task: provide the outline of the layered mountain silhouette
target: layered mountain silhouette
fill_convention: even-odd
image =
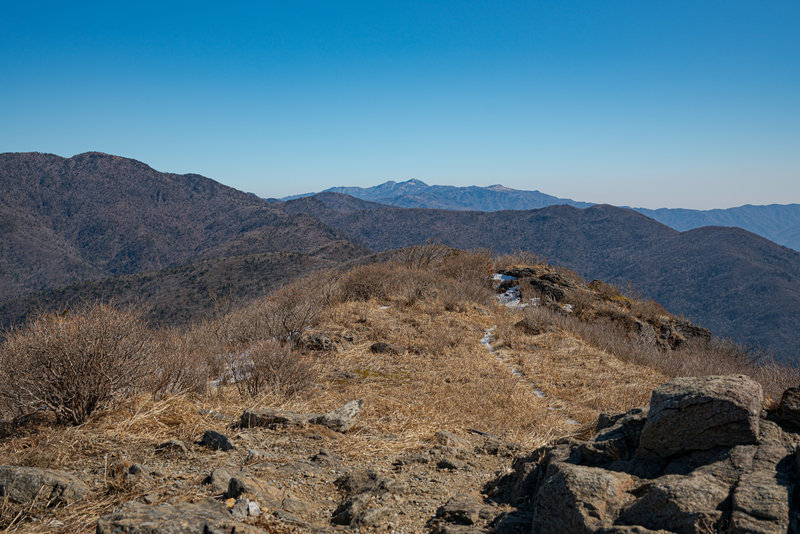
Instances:
[[[323,191],[345,194],[365,200],[400,207],[479,211],[527,210],[562,204],[582,208],[588,207],[595,204],[556,197],[536,191],[517,190],[499,185],[484,187],[430,186],[419,180],[413,179],[402,182],[389,181],[373,187],[334,187]],[[680,232],[704,226],[722,226],[739,227],[800,252],[800,204],[776,205],[764,206],[749,205],[726,209],[700,210],[663,208],[659,209],[631,208]],[[312,194],[287,197],[282,200],[291,200]]]
[[[800,254],[741,229],[710,227],[680,232],[629,209],[600,205],[582,209],[562,204],[539,209],[485,212],[393,207],[338,193],[326,193],[285,202],[268,202],[200,176],[162,173],[134,160],[90,152],[67,159],[47,154],[0,154],[0,299],[0,322],[22,321],[30,312],[97,298],[130,301],[141,299],[152,308],[151,317],[163,323],[191,320],[226,293],[246,298],[275,287],[295,276],[374,253],[435,240],[460,248],[485,247],[501,253],[527,249],[554,263],[575,269],[584,277],[632,284],[638,291],[720,335],[771,349],[785,359],[796,359],[800,351],[794,330],[800,321]]]

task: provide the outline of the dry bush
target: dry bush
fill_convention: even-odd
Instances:
[[[230,313],[215,318],[203,325],[202,329],[209,331],[221,350],[228,350],[249,345],[257,341],[272,339],[289,342],[294,345],[298,344],[303,331],[317,323],[321,312],[331,303],[334,280],[332,274],[320,272],[291,284]]]
[[[253,397],[266,393],[284,397],[290,397],[310,387],[314,382],[314,372],[312,366],[305,356],[293,350],[289,344],[270,340],[257,342],[242,353],[228,355],[227,359],[229,376],[243,398]]]
[[[13,414],[21,414],[45,408],[53,412],[58,423],[82,424],[96,411],[106,407],[121,395],[125,395],[141,385],[143,379],[150,371],[155,348],[150,339],[150,334],[139,314],[132,311],[123,311],[106,304],[97,304],[61,314],[45,314],[34,319],[23,329],[10,332],[0,350],[0,402]]]
[[[505,270],[517,266],[525,266],[546,265],[546,260],[544,257],[529,251],[518,250],[513,253],[495,257],[493,263],[493,271]]]
[[[622,291],[618,287],[600,280],[594,280],[588,284],[587,287],[595,292],[602,300],[613,300],[618,301],[623,299],[627,301],[631,300],[624,296]]]
[[[669,314],[665,308],[657,302],[653,300],[645,299],[647,300],[634,300],[630,302],[630,310],[632,315],[646,322],[657,324],[663,316],[668,316]]]
[[[205,391],[209,377],[212,376],[209,366],[209,360],[203,352],[196,350],[195,339],[186,334],[168,331],[160,333],[156,340],[156,350],[151,373],[147,377],[145,384],[146,389],[152,394],[154,400],[163,398],[168,395],[178,395],[188,393],[201,393]]]
[[[429,242],[424,245],[413,246],[401,250],[398,256],[398,261],[404,266],[417,269],[426,269],[444,257],[451,253],[454,249],[440,243]]]
[[[341,276],[337,285],[336,294],[341,302],[356,301],[366,301],[372,299],[386,299],[393,290],[397,267],[389,263],[375,263],[354,268]]]

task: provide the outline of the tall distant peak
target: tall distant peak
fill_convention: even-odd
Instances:
[[[424,182],[420,180],[412,178],[402,183],[407,184],[414,185],[423,186],[427,187],[429,185]]]
[[[513,189],[507,187],[500,184],[495,184],[488,186],[487,189],[494,191],[513,191]]]

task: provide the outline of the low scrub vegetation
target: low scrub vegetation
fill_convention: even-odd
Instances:
[[[545,265],[530,253],[495,257],[485,251],[461,251],[434,244],[403,250],[387,261],[357,266],[340,272],[318,271],[245,305],[222,311],[183,329],[150,330],[135,310],[122,310],[108,304],[98,304],[58,314],[44,314],[30,321],[25,327],[7,332],[0,353],[0,419],[10,419],[35,412],[51,412],[58,423],[81,424],[116,401],[127,401],[145,392],[154,402],[176,396],[217,395],[229,384],[242,400],[305,398],[330,374],[324,366],[344,356],[312,354],[300,341],[310,329],[335,330],[342,339],[353,339],[354,332],[368,331],[372,341],[394,340],[411,352],[443,355],[474,348],[475,335],[440,327],[434,336],[424,321],[440,321],[443,313],[480,317],[507,311],[497,307],[490,278],[496,270],[522,265]],[[632,298],[616,287],[596,280],[587,285],[576,273],[565,269],[552,270],[574,289],[567,295],[573,313],[564,313],[554,301],[528,308],[522,315],[523,330],[511,331],[519,316],[499,326],[505,340],[549,332],[571,336],[600,351],[632,364],[648,367],[666,376],[701,374],[744,373],[760,381],[773,397],[799,380],[797,371],[755,356],[730,343],[715,341],[709,346],[694,343],[669,352],[633,334],[637,321],[660,320],[669,315],[658,303]],[[387,307],[404,314],[406,323],[391,326],[385,317]],[[387,376],[412,376],[414,369],[390,370]],[[398,336],[398,329],[418,332],[419,341],[409,334]],[[359,363],[359,369],[369,369],[369,361]]]
[[[135,393],[150,371],[155,349],[145,324],[135,312],[121,311],[107,304],[98,304],[80,310],[59,314],[46,314],[35,319],[23,329],[8,334],[0,352],[0,399],[6,411],[19,415],[44,409],[52,412],[59,423],[82,424],[97,410],[107,406],[118,397]]]

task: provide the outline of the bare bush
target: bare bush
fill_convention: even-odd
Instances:
[[[211,374],[208,358],[205,354],[195,350],[194,342],[187,335],[175,332],[164,332],[156,339],[156,350],[151,371],[145,381],[145,386],[155,399],[160,399],[168,395],[177,395],[187,393],[202,393],[206,388],[208,379]]]
[[[408,267],[419,269],[426,269],[447,255],[451,253],[454,249],[440,243],[430,242],[423,245],[409,247],[400,251],[398,257],[400,263]]]
[[[141,384],[142,380],[149,371],[154,349],[149,332],[139,314],[120,310],[106,304],[97,304],[85,308],[61,314],[45,314],[34,319],[23,329],[9,332],[0,350],[0,402],[13,413],[20,414],[44,408],[53,412],[58,423],[82,424],[96,411],[106,407],[121,395],[130,393]]]
[[[228,373],[243,398],[252,397],[265,393],[269,393],[284,397],[290,397],[310,387],[314,382],[313,368],[305,357],[296,351],[288,344],[270,340],[257,342],[242,353],[228,355]]]
[[[214,334],[219,344],[227,349],[249,345],[257,341],[272,339],[297,344],[303,331],[315,324],[323,310],[329,305],[332,296],[333,278],[329,273],[315,273],[314,275],[295,282],[263,298],[257,300],[233,312],[217,318],[205,327]]]
[[[396,274],[396,267],[388,263],[377,263],[357,267],[343,274],[337,283],[337,296],[342,302],[353,301],[366,301],[372,299],[386,299],[394,286],[394,278]]]

